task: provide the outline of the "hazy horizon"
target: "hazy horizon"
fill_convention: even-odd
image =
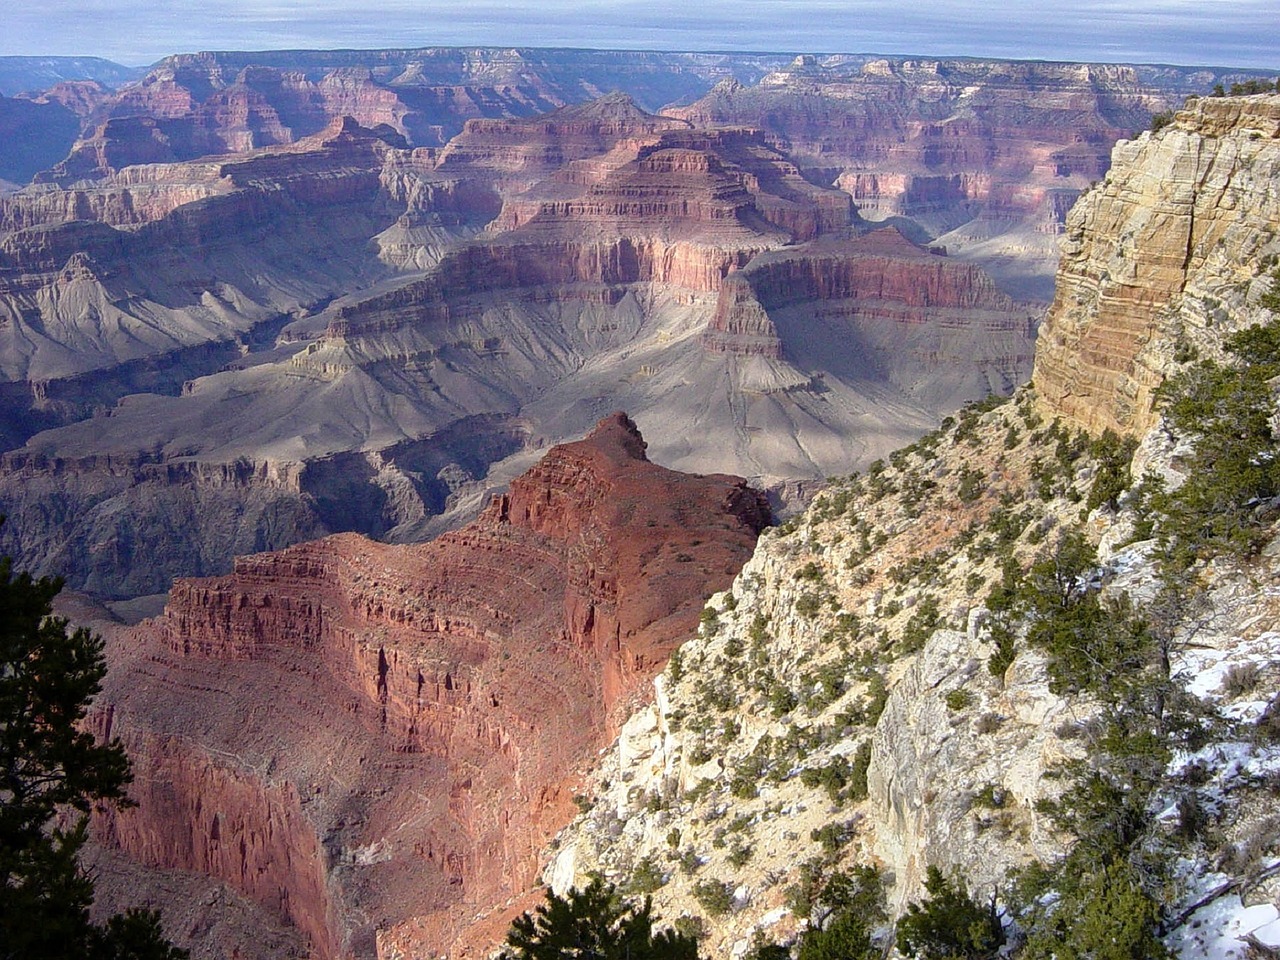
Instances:
[[[973,0],[939,0],[892,5],[884,0],[708,0],[695,8],[668,0],[598,0],[573,4],[565,0],[457,3],[450,0],[386,0],[374,13],[348,0],[316,0],[305,5],[281,0],[216,0],[198,5],[170,0],[53,0],[9,12],[0,55],[47,56],[98,56],[130,66],[145,66],[171,54],[209,50],[366,49],[438,46],[528,47],[789,53],[864,53],[1110,62],[1131,62],[1268,69],[1280,64],[1273,37],[1280,22],[1280,0],[1087,0],[1071,5],[1032,0],[1000,12]]]

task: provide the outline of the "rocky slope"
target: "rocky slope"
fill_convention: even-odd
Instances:
[[[225,571],[233,555],[344,529],[404,541],[438,530],[435,517],[480,487],[494,462],[584,431],[614,404],[633,410],[659,463],[696,471],[734,470],[774,487],[820,477],[898,446],[968,395],[1009,388],[1026,373],[1034,309],[1010,301],[974,271],[900,242],[860,242],[848,195],[808,183],[780,149],[750,130],[702,133],[609,97],[532,120],[496,125],[476,123],[440,154],[399,148],[394,138],[343,120],[315,139],[237,159],[136,167],[72,191],[33,186],[0,206],[14,254],[11,394],[31,396],[30,414],[16,418],[0,484],[6,546],[32,568],[60,570],[77,587],[114,598],[163,591],[172,576]],[[795,245],[788,262],[859,262],[857,290],[801,284],[777,309],[779,346],[768,359],[725,350],[704,336],[726,279],[763,252],[817,237],[825,246]],[[216,259],[215,229],[262,236],[252,255],[283,267],[310,259],[291,244],[312,215],[317,257],[298,278],[263,276],[230,249],[231,272],[184,281],[186,302],[123,295],[142,272],[129,256],[181,231]],[[59,338],[83,340],[70,376],[56,377]],[[896,356],[885,347],[907,325],[913,351]],[[72,236],[97,238],[93,257],[72,256]],[[90,413],[104,414],[31,436],[34,427]],[[26,224],[69,215],[98,218],[49,227]],[[960,368],[950,362],[980,340],[984,348]],[[51,248],[36,257],[30,238],[47,235]],[[155,545],[152,563],[136,562],[143,542]],[[324,304],[342,285],[368,288]]]
[[[1047,807],[1071,783],[1052,773],[1066,760],[1088,760],[1107,690],[1063,688],[1051,655],[1015,626],[1012,652],[998,643],[1001,582],[1023,577],[1072,530],[1098,545],[1089,587],[1154,617],[1169,657],[1164,669],[1205,735],[1171,752],[1141,810],[1143,837],[1164,861],[1155,929],[1182,957],[1227,956],[1249,935],[1270,950],[1276,917],[1274,787],[1280,757],[1271,723],[1280,689],[1280,620],[1275,513],[1256,514],[1257,554],[1193,561],[1169,602],[1162,549],[1175,528],[1156,516],[1157,539],[1137,539],[1152,516],[1143,496],[1120,493],[1115,507],[1100,492],[1121,472],[1161,474],[1172,489],[1185,477],[1193,440],[1152,409],[1149,389],[1199,356],[1220,356],[1227,334],[1275,317],[1261,300],[1280,284],[1269,271],[1280,255],[1277,212],[1253,200],[1276,183],[1278,96],[1201,100],[1179,115],[1176,126],[1118,147],[1112,174],[1077,207],[1057,301],[1038,349],[1035,380],[1004,404],[967,408],[957,419],[866,473],[833,485],[805,514],[764,538],[731,588],[708,604],[697,636],[682,646],[655,685],[655,702],[632,715],[595,776],[592,807],[550,846],[545,880],[560,891],[598,870],[633,894],[651,893],[662,916],[702,935],[705,956],[741,956],[758,940],[791,943],[823,917],[813,896],[835,868],[874,864],[885,879],[891,917],[922,898],[927,867],[955,873],[980,900],[996,895],[1009,924],[1012,868],[1061,858],[1071,842]],[[1148,392],[1125,390],[1094,372],[1114,350],[1125,363],[1150,344],[1177,344],[1181,351],[1145,366]],[[1120,331],[1118,298],[1096,294],[1101,261],[1078,254],[1091,249],[1139,266],[1124,287],[1128,304],[1155,303]],[[1119,425],[1141,443],[1133,450],[1068,427]],[[1181,245],[1191,221],[1212,246]],[[1154,186],[1163,181],[1178,207]]]
[[[186,378],[216,369],[248,344],[270,343],[281,324],[309,306],[377,277],[386,267],[350,247],[394,222],[396,211],[380,204],[380,175],[389,146],[369,131],[339,123],[288,155],[178,166],[136,168],[101,183],[70,191],[34,188],[0,199],[0,267],[2,274],[3,372],[6,389],[15,402],[26,393],[29,409],[7,409],[5,430],[21,437],[46,424],[78,420],[126,393],[148,389],[147,377],[169,380],[175,392]],[[184,364],[183,351],[213,349],[223,357],[215,362]]]
[[[178,581],[163,616],[111,639],[111,674],[95,713],[101,730],[125,741],[134,763],[136,807],[98,819],[100,843],[159,873],[139,881],[136,868],[114,871],[154,892],[184,888],[174,877],[200,873],[234,891],[217,897],[243,911],[246,897],[271,929],[291,925],[317,957],[373,956],[375,933],[420,952],[443,949],[465,932],[473,915],[524,892],[537,875],[536,852],[570,816],[577,775],[614,730],[632,696],[663,665],[673,643],[693,629],[706,594],[727,584],[769,519],[768,505],[739,479],[675,474],[649,462],[635,425],[620,413],[603,420],[586,440],[554,448],[472,524],[424,546],[392,547],[348,535],[240,559],[226,578]],[[238,939],[230,922],[225,940],[206,940],[197,929],[175,931],[202,956],[262,956],[252,930]]]
[[[913,244],[892,228],[881,228],[850,243],[821,240],[762,254],[724,282],[702,342],[708,350],[743,357],[764,357],[775,374],[785,356],[796,359],[803,348],[817,353],[834,340],[853,338],[857,346],[848,351],[844,379],[881,377],[915,401],[934,409],[956,409],[967,397],[1006,392],[1029,362],[1038,310],[1034,305],[1018,305],[997,290],[988,276],[975,266],[938,255]],[[756,387],[762,392],[785,389],[789,385],[765,382]],[[815,314],[804,308],[821,304]]]

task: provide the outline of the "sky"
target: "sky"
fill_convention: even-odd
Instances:
[[[749,50],[790,53],[866,53],[944,55],[1280,68],[1280,0],[910,0],[496,0],[167,0],[11,0],[0,20],[0,55],[94,55],[139,67],[175,52],[351,47],[490,46],[554,46],[665,50]]]

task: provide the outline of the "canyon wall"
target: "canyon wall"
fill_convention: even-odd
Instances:
[[[67,86],[43,98],[80,116],[88,135],[60,169],[0,201],[1,510],[10,516],[0,543],[24,564],[108,597],[164,591],[171,576],[225,572],[233,554],[345,529],[406,542],[451,525],[522,468],[517,459],[587,428],[609,409],[624,404],[647,432],[654,458],[674,468],[746,474],[790,503],[804,486],[883,456],[974,396],[1006,391],[1026,375],[1035,298],[1069,199],[1106,166],[1109,143],[1193,80],[1186,70],[833,57],[798,59],[469,51],[176,56],[114,94]],[[913,251],[887,256],[857,238],[880,219],[946,259]],[[694,104],[659,115],[643,109],[668,91],[686,99],[724,81]],[[632,92],[576,101],[630,75]],[[819,282],[825,271],[859,280],[845,291]],[[479,431],[472,451],[460,438],[470,422],[500,425]],[[156,543],[154,564],[139,563],[139,542]],[[277,485],[268,476],[310,477]],[[805,294],[774,295],[786,283]]]
[[[537,851],[571,814],[575,780],[677,640],[695,628],[705,594],[728,583],[770,517],[762,497],[736,478],[678,475],[648,462],[635,424],[620,414],[605,419],[586,440],[554,448],[471,525],[422,546],[391,547],[349,534],[239,559],[228,577],[176,582],[164,615],[112,640],[108,686],[95,707],[100,731],[122,738],[134,761],[137,807],[98,817],[98,840],[149,867],[207,874],[294,926],[319,957],[373,956],[375,930],[412,929],[416,952],[441,952],[466,930],[472,916],[525,891],[537,876]],[[202,956],[243,955],[252,943],[199,943]]]
[[[845,342],[843,376],[880,378],[929,409],[950,409],[976,393],[1009,391],[1030,366],[1039,306],[1017,303],[996,289],[989,276],[972,264],[942,256],[912,244],[894,229],[882,228],[846,243],[828,239],[763,253],[725,281],[703,338],[704,350],[742,358],[761,357],[776,362],[797,358],[825,343]],[[771,386],[763,379],[756,389],[790,389],[786,382]]]
[[[1280,173],[1280,102],[1273,96],[1202,98],[1191,101],[1165,129],[1116,146],[1116,168],[1077,205],[1069,218],[1055,298],[1041,333],[1033,378],[1045,409],[1095,431],[1109,428],[1127,436],[1142,436],[1156,420],[1153,392],[1171,371],[1191,356],[1190,343],[1219,342],[1224,317],[1256,310],[1257,293],[1268,282],[1263,253],[1273,241],[1280,208],[1274,185]]]
[[[335,118],[349,115],[365,126],[386,129],[416,146],[441,146],[463,131],[468,120],[530,116],[624,89],[651,110],[670,102],[697,96],[726,75],[750,82],[784,62],[777,56],[741,54],[662,54],[610,51],[459,48],[427,48],[414,50],[181,53],[158,62],[140,79],[108,96],[83,118],[80,137],[64,158],[39,175],[40,181],[67,185],[141,163],[179,161],[291,143],[321,131]]]

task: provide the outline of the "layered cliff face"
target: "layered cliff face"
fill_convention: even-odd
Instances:
[[[805,180],[787,156],[757,131],[744,130],[708,132],[676,129],[631,144],[632,153],[569,166],[538,187],[508,201],[496,226],[507,229],[571,220],[622,234],[663,229],[671,237],[696,239],[707,245],[725,244],[747,234],[767,233],[771,225],[783,238],[802,241],[849,227],[854,217],[848,198],[837,191],[819,188]]]
[[[1124,288],[1128,307],[1188,291],[1119,331],[1114,297],[1082,298],[1081,259],[1062,265],[1073,321],[1071,340],[1054,331],[1037,347],[1036,380],[1002,404],[975,406],[866,474],[834,483],[805,514],[764,538],[730,590],[710,601],[697,636],[680,648],[655,684],[655,703],[633,714],[594,778],[594,805],[548,848],[545,880],[560,892],[598,871],[634,893],[651,893],[662,917],[705,929],[704,952],[739,956],[760,939],[790,944],[829,917],[818,904],[822,883],[835,869],[874,865],[885,882],[890,917],[928,898],[923,883],[930,866],[958,879],[979,901],[997,897],[1015,954],[1038,920],[1007,893],[1013,868],[1057,862],[1075,843],[1051,807],[1082,769],[1098,775],[1091,785],[1145,798],[1129,808],[1136,857],[1159,883],[1144,878],[1158,935],[1184,960],[1276,944],[1274,778],[1280,759],[1271,722],[1280,701],[1280,618],[1275,514],[1241,492],[1232,508],[1246,512],[1255,549],[1234,553],[1204,545],[1180,569],[1164,544],[1187,534],[1125,484],[1149,470],[1171,490],[1186,479],[1194,438],[1094,373],[1110,346],[1123,357],[1162,343],[1178,345],[1180,359],[1147,366],[1154,385],[1194,356],[1222,358],[1223,338],[1256,322],[1280,320],[1262,299],[1274,290],[1280,216],[1262,197],[1280,174],[1269,164],[1278,96],[1205,100],[1180,114],[1176,126],[1118,147],[1109,179],[1072,214],[1076,248],[1111,252],[1110,266],[1138,264]],[[1109,617],[1139,616],[1159,650],[1144,668],[1161,678],[1160,708],[1198,718],[1190,741],[1146,718],[1137,729],[1163,737],[1143,774],[1098,733],[1145,696],[1122,669],[1093,684],[1064,670],[1065,650],[1089,650],[1089,625],[1073,622],[1063,648],[1028,630],[1038,620],[1011,592],[1054,589],[1049,608],[1096,590]],[[1067,533],[1098,549],[1076,581],[1064,582]],[[1187,185],[1196,170],[1220,170],[1217,208]],[[1094,439],[1107,426],[1141,441],[1133,448]],[[1196,215],[1179,221],[1159,184]],[[1123,833],[1108,820],[1094,840],[1112,842]],[[1183,243],[1203,216],[1206,245]],[[1055,947],[1081,934],[1069,924],[1056,930]]]
[[[495,178],[504,197],[519,195],[573,162],[603,157],[616,148],[633,153],[668,130],[688,128],[688,123],[644,112],[627,93],[613,93],[582,104],[574,104],[544,115],[517,119],[468,119],[461,132],[438,152],[440,169],[486,170]],[[596,165],[582,164],[582,169],[593,170]]]
[[[1111,145],[1145,126],[1151,114],[1181,100],[1166,76],[1158,79],[1139,68],[1101,65],[1012,63],[996,61],[879,59],[836,57],[802,57],[750,87],[726,81],[694,104],[671,112],[698,125],[753,125],[785,138],[796,161],[849,192],[866,219],[907,218],[957,255],[976,258],[1018,297],[1047,299],[1052,289],[1056,236],[1075,197],[1106,171]]]
[[[620,413],[601,422],[586,440],[554,448],[472,524],[424,546],[392,547],[348,535],[240,559],[228,577],[177,582],[164,615],[112,640],[109,685],[95,707],[98,726],[127,743],[134,765],[136,807],[98,819],[98,840],[148,867],[205,874],[253,901],[266,915],[293,925],[318,957],[373,956],[377,931],[410,945],[414,955],[444,951],[465,932],[472,916],[526,890],[537,875],[537,851],[571,815],[575,778],[615,728],[619,712],[663,664],[673,643],[694,629],[705,595],[728,584],[770,516],[762,497],[736,478],[678,475],[648,462],[636,426]],[[195,946],[207,956],[254,956],[254,943],[209,943],[196,936]]]
[[[1190,102],[1166,129],[1117,146],[1116,168],[1075,207],[1068,221],[1056,296],[1041,334],[1034,379],[1046,410],[1094,430],[1109,428],[1134,437],[1143,435],[1156,421],[1152,392],[1190,353],[1190,345],[1218,341],[1226,318],[1257,315],[1256,298],[1280,209],[1274,185],[1280,173],[1280,99],[1258,95],[1250,98],[1202,98]]]
[[[290,154],[177,166],[131,168],[105,182],[69,191],[33,188],[0,199],[0,315],[4,322],[3,375],[10,384],[31,390],[38,409],[57,417],[57,395],[77,393],[72,379],[99,370],[118,377],[129,362],[143,361],[164,369],[164,354],[214,343],[235,349],[237,339],[250,337],[255,326],[274,322],[275,329],[251,339],[269,342],[290,314],[378,276],[380,263],[350,248],[395,220],[395,212],[380,202],[382,168],[389,147],[372,133],[340,122]],[[94,397],[91,390],[64,419],[81,419],[88,404],[113,401],[109,389]]]
[[[438,176],[352,121],[338,121],[323,133],[280,152],[182,165],[133,167],[102,181],[67,191],[36,187],[0,199],[0,323],[6,408],[0,435],[10,450],[43,429],[106,415],[124,395],[139,394],[153,402],[180,395],[189,382],[227,367],[252,367],[271,356],[283,327],[305,321],[337,296],[380,282],[404,261],[428,263],[497,212],[496,197],[483,185]],[[249,449],[224,459],[172,462],[185,451],[151,440],[112,446],[44,444],[6,461],[6,510],[15,520],[6,545],[30,563],[52,569],[96,542],[102,562],[78,563],[85,587],[109,595],[163,591],[171,577],[225,571],[234,553],[279,546],[344,528],[383,533],[416,508],[397,490],[406,486],[421,511],[422,499],[396,471],[357,452],[345,469],[368,480],[375,495],[382,476],[392,488],[365,503],[386,502],[388,516],[354,520],[330,479],[339,464],[283,462]],[[447,464],[510,451],[509,438],[490,445],[486,427],[460,453],[447,455],[417,487],[439,505],[450,492],[435,476]],[[425,467],[452,446],[444,429],[437,452],[422,459],[417,448],[387,451],[386,458]],[[155,535],[167,543],[156,564],[141,564],[131,545]],[[175,427],[151,407],[138,439]],[[191,522],[209,534],[194,538],[163,534]],[[133,516],[121,518],[118,497],[134,489]],[[89,421],[83,436],[102,437],[103,420]],[[520,434],[503,426],[503,438]]]

